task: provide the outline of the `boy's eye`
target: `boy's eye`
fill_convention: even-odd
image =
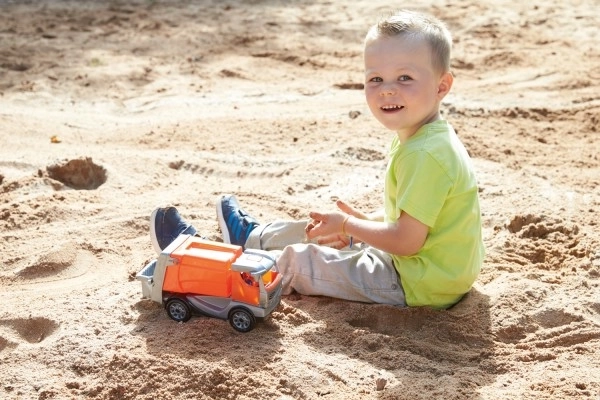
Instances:
[[[406,75],[402,75],[397,79],[400,81],[408,81],[413,79],[410,76]]]
[[[381,82],[383,81],[382,78],[378,77],[374,77],[370,79],[369,82]]]

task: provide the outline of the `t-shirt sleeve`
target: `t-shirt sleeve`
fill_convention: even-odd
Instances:
[[[395,168],[397,180],[397,208],[404,211],[427,226],[434,227],[438,216],[451,190],[452,182],[445,171],[437,161],[425,151],[413,153],[404,158]]]

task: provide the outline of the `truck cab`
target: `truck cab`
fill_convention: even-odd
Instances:
[[[244,250],[239,246],[212,241],[188,235],[181,235],[162,251],[158,258],[149,262],[135,277],[142,283],[142,296],[163,305],[170,318],[179,322],[187,322],[195,313],[227,320],[234,329],[240,332],[248,332],[254,328],[257,320],[265,319],[280,303],[282,287],[282,275],[277,271],[275,258],[266,251],[251,249]]]

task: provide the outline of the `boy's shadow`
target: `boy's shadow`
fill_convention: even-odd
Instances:
[[[342,316],[348,324],[343,331],[329,336],[321,331],[305,333],[304,338],[307,343],[316,348],[341,350],[350,358],[359,359],[394,376],[381,392],[381,398],[479,398],[478,389],[494,382],[500,371],[494,360],[494,344],[491,326],[489,297],[474,288],[459,303],[450,309],[438,311],[427,308],[400,308],[383,305],[353,304],[348,308],[348,302],[321,297],[316,306],[306,303],[305,307],[301,296],[290,304],[308,313],[314,319],[327,321],[327,314],[331,315],[334,309],[351,311],[352,315]]]

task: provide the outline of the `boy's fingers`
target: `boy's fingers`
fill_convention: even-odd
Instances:
[[[341,249],[347,246],[348,245],[348,241],[341,237],[337,234],[331,234],[333,235],[329,235],[321,237],[317,242],[320,245],[322,245],[337,249]]]
[[[336,204],[339,209],[344,212],[348,214],[352,214],[353,210],[348,204],[341,200],[337,200]]]
[[[309,221],[311,222],[308,222],[305,228],[305,232],[308,232],[312,230],[315,226],[315,225],[314,221]]]
[[[324,221],[325,219],[325,214],[323,214],[316,212],[309,212],[309,216],[313,221],[311,222],[315,225],[319,222]]]
[[[360,219],[366,219],[366,218],[365,214],[359,211],[358,211],[351,206],[349,205],[345,202],[341,200],[337,200],[336,204],[340,210],[346,213],[347,214],[351,215]]]

